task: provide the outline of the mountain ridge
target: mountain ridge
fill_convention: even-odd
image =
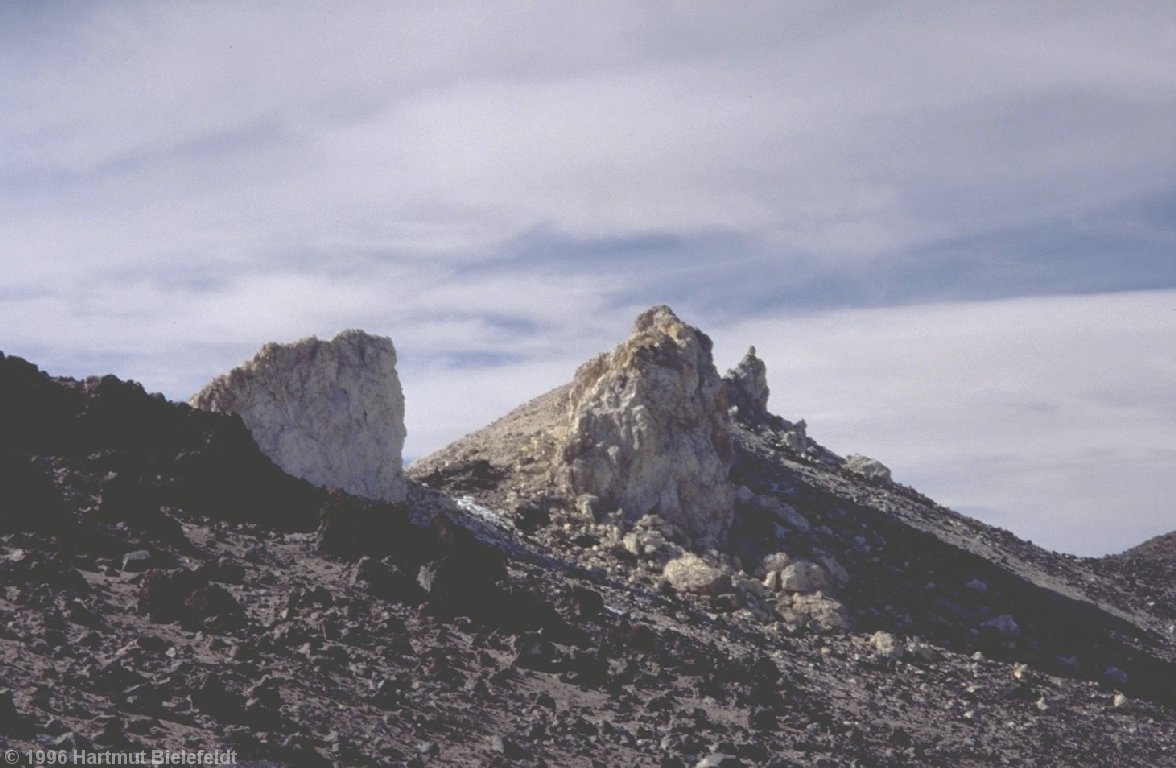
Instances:
[[[1130,648],[1140,643],[1159,656],[1165,682],[1175,659],[1170,619],[1151,611],[1143,600],[1129,598],[1129,591],[1100,584],[1096,591],[1087,585],[1090,573],[1081,559],[1049,552],[1004,531],[943,508],[913,490],[890,481],[888,472],[868,473],[809,439],[802,422],[793,423],[768,412],[765,374],[753,353],[739,366],[765,382],[752,398],[738,391],[732,399],[741,402],[730,421],[731,434],[741,457],[732,468],[732,483],[743,488],[763,484],[763,478],[781,475],[798,488],[782,494],[760,487],[751,495],[802,510],[831,502],[839,518],[855,525],[854,516],[867,513],[904,536],[914,534],[930,536],[945,551],[1001,567],[982,569],[1032,595],[1024,611],[1043,610],[1076,629],[1091,621],[1092,611],[1117,632],[1144,637],[1125,641]],[[532,468],[561,459],[552,447],[536,452],[529,447],[562,433],[560,409],[565,406],[568,388],[558,388],[442,450],[415,462],[406,471],[419,481],[445,488],[456,464],[476,464],[485,468],[485,482],[472,495],[492,506],[526,508],[528,499],[560,500],[563,524],[578,531],[567,538],[585,536],[614,542],[624,536],[609,531],[608,510],[595,509],[583,515],[583,499]],[[739,550],[746,561],[770,555],[764,547],[763,514],[747,501],[735,524],[749,531],[727,551]],[[792,530],[779,541],[796,549],[853,550],[852,536],[811,538],[810,531],[828,521],[810,521],[803,531]],[[927,632],[927,627],[904,627],[892,620],[862,628]],[[736,377],[733,372],[724,381],[728,390],[745,387],[748,375]],[[1034,661],[1060,673],[1064,664],[1042,658]],[[648,323],[639,319],[632,338],[641,338]],[[998,613],[986,619],[976,615],[973,631],[994,617],[1011,614]],[[1087,668],[1085,674],[1096,679],[1107,670]],[[1067,650],[1055,654],[1062,659],[1074,658]],[[909,583],[910,592],[919,593],[922,585]],[[609,559],[588,555],[595,565]],[[670,311],[656,306],[650,313]],[[1021,639],[1031,646],[1036,639]],[[755,597],[754,586],[746,592]]]
[[[0,358],[0,741],[12,748],[111,749],[188,745],[236,750],[243,764],[277,766],[368,765],[755,766],[1068,764],[1161,766],[1176,764],[1176,646],[1170,534],[1100,560],[1054,554],[950,510],[817,444],[805,427],[768,412],[763,364],[751,353],[725,378],[707,369],[701,339],[684,362],[672,337],[698,331],[662,314],[606,364],[578,384],[629,406],[722,402],[704,419],[665,407],[640,421],[642,441],[686,435],[692,451],[717,445],[709,430],[720,424],[730,442],[730,517],[722,537],[692,534],[674,506],[687,496],[661,493],[659,484],[682,483],[683,475],[606,449],[638,432],[579,426],[576,381],[555,389],[407,468],[406,494],[399,503],[357,497],[284,475],[259,449],[240,418],[167,402],[116,378],[53,379],[19,358]],[[661,505],[628,511],[568,478],[567,465],[595,445],[566,448],[586,435],[603,444],[593,456],[619,457],[609,469],[657,490],[632,497]],[[609,424],[636,427],[640,420],[623,415]]]

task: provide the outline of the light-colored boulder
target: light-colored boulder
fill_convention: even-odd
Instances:
[[[777,552],[766,555],[762,561],[762,568],[765,572],[780,571],[787,567],[795,561],[786,552]]]
[[[826,570],[816,563],[802,560],[798,560],[793,562],[780,571],[780,590],[785,592],[812,593],[821,591],[826,592],[831,592],[834,586]]]
[[[876,631],[872,636],[870,641],[876,655],[883,658],[890,659],[898,659],[903,655],[904,649],[903,643],[895,638],[892,634],[884,631]]]
[[[631,336],[612,351],[585,363],[577,372],[569,396],[569,427],[563,451],[567,483],[572,493],[597,495],[606,508],[621,509],[629,521],[654,513],[677,526],[699,548],[723,543],[732,519],[733,491],[728,479],[733,453],[725,388],[713,364],[710,339],[705,334],[679,320],[668,307],[655,307],[639,316]]]
[[[766,590],[801,593],[823,592],[827,594],[833,593],[849,584],[849,575],[841,565],[829,555],[818,553],[819,562],[793,558],[782,551],[765,556],[762,562],[762,570],[766,573],[761,583]]]
[[[795,630],[802,629],[817,633],[832,632],[844,632],[852,629],[852,621],[848,611],[843,604],[820,593],[813,594],[790,594],[780,598],[775,607],[783,622]]]
[[[731,592],[731,577],[722,570],[711,565],[693,553],[687,553],[668,562],[663,571],[664,578],[676,591],[714,595]]]
[[[845,458],[845,465],[849,470],[870,480],[877,480],[887,482],[892,481],[891,470],[878,460],[858,454],[851,454]]]
[[[266,344],[253,359],[225,375],[219,376],[190,400],[192,405],[201,409],[239,414],[261,450],[284,471],[324,487],[338,488],[358,496],[395,501],[403,500],[407,491],[400,458],[406,434],[404,423],[404,400],[396,369],[396,352],[391,340],[355,330],[343,331],[329,342],[310,337],[291,344]]]

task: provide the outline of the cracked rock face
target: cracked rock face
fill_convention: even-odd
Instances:
[[[286,472],[316,484],[365,497],[393,501],[403,500],[407,491],[400,458],[406,434],[404,423],[404,400],[396,369],[396,353],[392,340],[349,329],[328,342],[310,338],[290,344],[267,343],[255,357],[226,375],[219,376],[190,400],[196,408],[239,414],[261,450]]]
[[[640,314],[630,337],[613,350],[586,363],[577,371],[570,398],[570,426],[564,449],[567,483],[575,494],[593,494],[631,521],[654,513],[683,531],[699,547],[723,542],[732,518],[733,492],[728,477],[733,455],[725,387],[713,364],[709,337],[681,321],[668,307],[658,306]]]

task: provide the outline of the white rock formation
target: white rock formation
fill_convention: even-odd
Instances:
[[[820,565],[804,560],[797,560],[780,571],[780,590],[787,592],[810,593],[821,591],[826,592],[832,591],[833,585],[827,573]]]
[[[851,453],[845,460],[846,467],[853,472],[871,480],[891,481],[891,470],[881,462],[866,456]]]
[[[569,429],[563,451],[567,482],[573,494],[591,493],[632,521],[651,513],[678,527],[699,549],[723,542],[732,518],[733,492],[728,477],[733,455],[725,388],[713,364],[710,338],[679,320],[669,308],[660,305],[638,316],[632,335],[613,350],[586,363],[577,371],[569,397]]]
[[[261,450],[283,470],[320,486],[336,488],[365,497],[394,501],[403,500],[407,491],[400,458],[406,434],[404,423],[404,400],[396,369],[396,352],[391,340],[348,329],[327,343],[311,337],[291,344],[267,343],[253,359],[225,375],[216,378],[190,401],[193,406],[207,410],[239,414]]]

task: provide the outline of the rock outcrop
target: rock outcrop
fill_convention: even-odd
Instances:
[[[402,500],[407,492],[400,459],[406,433],[404,422],[404,400],[396,369],[396,352],[391,340],[348,329],[328,342],[309,337],[291,344],[268,344],[251,360],[226,375],[219,376],[190,400],[195,408],[239,414],[261,450],[286,472],[321,486],[340,489],[359,496],[392,501]]]
[[[599,497],[604,506],[622,510],[626,519],[635,520],[652,513],[680,528],[698,548],[723,541],[732,519],[733,493],[728,477],[733,455],[724,383],[714,367],[709,337],[683,322],[667,307],[659,305],[639,315],[630,338],[579,368],[569,396],[569,427],[563,452],[567,482],[573,494],[590,494]]]
[[[884,482],[890,482],[892,478],[890,469],[878,460],[859,454],[851,454],[845,458],[845,466],[851,471],[864,477],[869,480],[876,480]]]
[[[738,408],[740,414],[749,417],[761,417],[767,414],[767,405],[770,392],[768,387],[765,363],[757,357],[755,347],[751,346],[735,369],[730,369],[724,379],[727,385],[729,403]]]

